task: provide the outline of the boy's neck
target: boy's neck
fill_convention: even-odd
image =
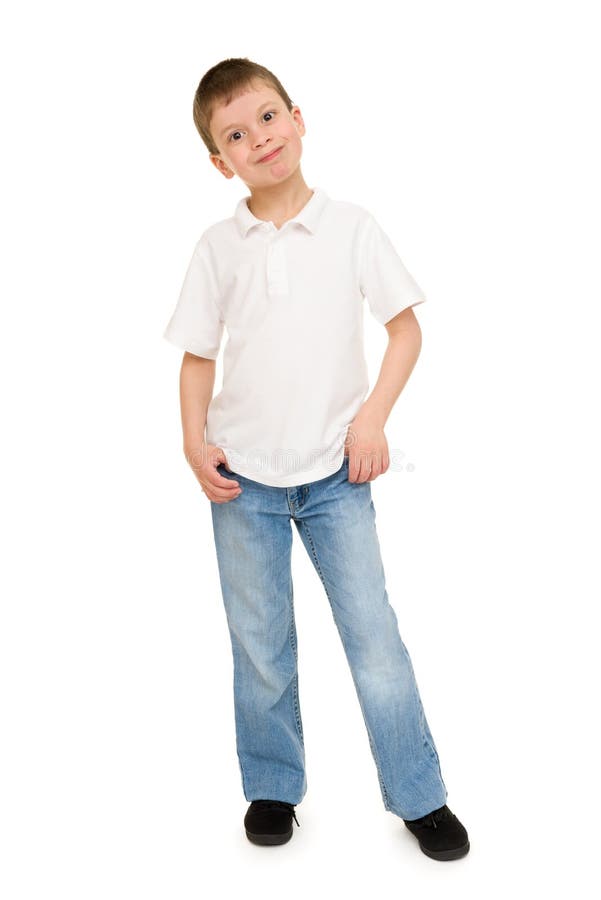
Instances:
[[[251,196],[247,203],[248,208],[256,218],[273,222],[276,228],[280,228],[284,223],[299,213],[304,207],[312,196],[313,192],[299,173],[298,177],[270,187],[257,189],[249,188]]]

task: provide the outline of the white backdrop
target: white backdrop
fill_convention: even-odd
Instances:
[[[379,896],[505,897],[582,888],[591,878],[599,796],[596,680],[599,520],[598,360],[600,287],[599,36],[592,2],[469,2],[248,4],[33,3],[4,12],[1,33],[3,131],[2,220],[3,551],[1,628],[0,885],[4,898],[160,898],[305,896],[312,890]],[[371,483],[390,599],[411,657],[449,792],[448,804],[469,829],[471,853],[447,865],[426,858],[400,820],[384,810],[361,713],[324,591],[295,532],[293,568],[308,786],[289,845],[257,849],[243,834],[244,801],[235,750],[231,650],[218,582],[209,503],[183,457],[178,394],[180,352],[161,338],[195,243],[206,226],[231,214],[246,185],[219,175],[192,124],[195,85],[210,66],[229,56],[247,56],[275,71],[306,120],[302,171],[308,184],[365,206],[379,219],[429,300],[415,310],[424,335],[421,356],[385,427],[389,445],[404,463]],[[386,331],[366,313],[366,345],[373,386],[385,347]]]

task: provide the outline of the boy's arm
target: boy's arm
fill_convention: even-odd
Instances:
[[[189,461],[190,453],[198,451],[205,444],[205,432],[207,411],[212,398],[215,378],[216,360],[197,356],[185,351],[180,372],[180,402],[184,452]]]
[[[388,344],[377,381],[372,392],[362,406],[362,410],[372,418],[383,428],[395,403],[408,380],[418,358],[421,348],[421,328],[412,308],[408,308],[397,315],[385,325],[389,338]]]
[[[180,402],[184,453],[188,462],[208,499],[215,502],[227,502],[237,496],[241,489],[237,480],[224,477],[216,471],[217,466],[222,463],[229,469],[224,451],[219,447],[209,444],[205,440],[205,433],[207,413],[213,394],[216,366],[216,359],[197,356],[186,351],[183,358],[180,373]]]
[[[384,426],[397,399],[408,380],[421,350],[421,329],[413,310],[410,306],[385,324],[389,336],[388,345],[384,355],[378,379],[373,390],[362,406],[349,428],[349,481],[359,482],[372,481],[389,468],[388,446],[384,431]]]

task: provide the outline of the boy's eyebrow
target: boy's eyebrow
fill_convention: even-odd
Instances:
[[[275,100],[270,100],[263,104],[258,108],[257,113],[259,113],[268,106],[278,102]],[[234,123],[229,125],[220,132],[220,137],[223,137],[226,132],[235,127],[236,127],[236,123]]]

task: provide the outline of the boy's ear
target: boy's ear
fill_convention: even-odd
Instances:
[[[234,173],[221,158],[219,155],[211,154],[210,153],[209,157],[211,161],[215,166],[226,178],[230,179],[234,177]]]
[[[291,111],[291,114],[298,128],[300,136],[305,136],[306,130],[302,116],[300,108],[298,106],[294,105]]]

